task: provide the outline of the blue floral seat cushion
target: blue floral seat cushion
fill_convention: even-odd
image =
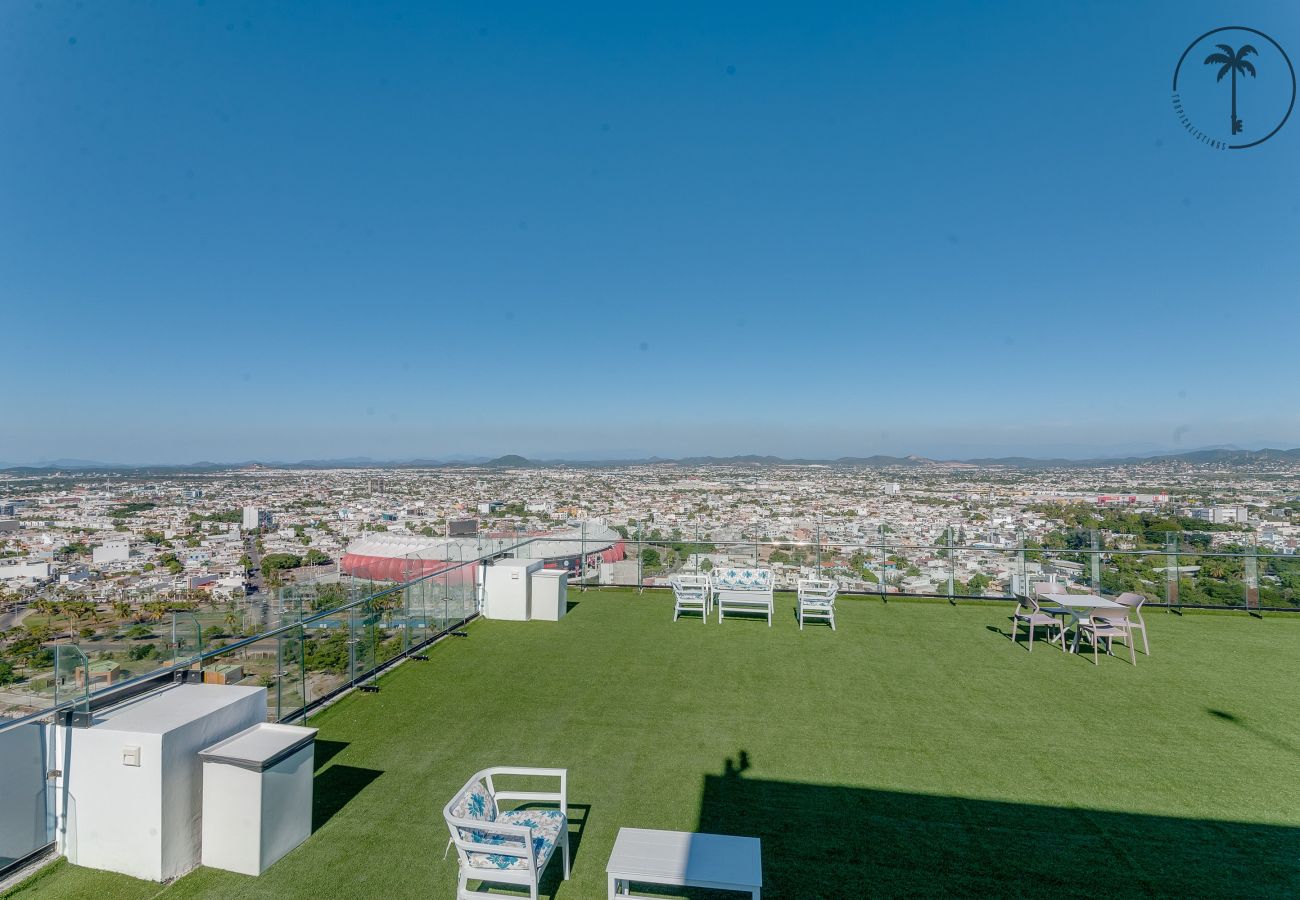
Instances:
[[[531,829],[535,866],[539,871],[545,867],[567,825],[566,814],[559,809],[531,809],[500,812],[495,817],[496,824],[522,825]],[[468,854],[469,864],[475,868],[516,869],[526,869],[528,865],[527,859],[523,856],[474,852]],[[480,843],[496,845],[514,844],[519,847],[518,839],[513,836],[492,832],[480,832]]]
[[[826,598],[815,598],[805,597],[800,601],[804,606],[829,607],[833,606],[834,600]]]

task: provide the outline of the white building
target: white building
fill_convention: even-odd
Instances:
[[[92,563],[97,566],[118,562],[125,562],[130,560],[130,545],[129,541],[120,540],[105,543],[92,549]]]
[[[1243,506],[1216,506],[1207,508],[1194,508],[1189,511],[1189,515],[1194,518],[1204,520],[1216,524],[1225,524],[1236,523],[1245,524],[1248,520],[1248,508]]]
[[[49,560],[36,559],[31,557],[21,559],[11,560],[0,560],[0,581],[9,581],[34,582],[49,580],[51,574],[51,564]]]
[[[272,516],[270,512],[260,510],[255,506],[246,506],[243,509],[242,524],[243,530],[269,529],[272,524]]]

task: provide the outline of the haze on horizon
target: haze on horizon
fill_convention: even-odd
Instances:
[[[1293,355],[1300,318],[1300,121],[1250,152],[1217,152],[1188,137],[1169,105],[1169,77],[1188,40],[1222,23],[1222,4],[963,3],[762,5],[578,4],[562,8],[326,0],[307,8],[210,0],[178,6],[14,2],[0,7],[0,101],[9,114],[0,143],[0,313],[7,357],[0,462],[21,464],[66,457],[118,463],[524,455],[536,459],[755,454],[811,458],[868,455],[1094,457],[1215,447],[1300,447]],[[1232,16],[1300,52],[1300,6],[1245,1]]]

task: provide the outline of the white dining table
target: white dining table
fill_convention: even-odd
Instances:
[[[1128,609],[1124,605],[1097,595],[1085,594],[1052,594],[1040,596],[1039,601],[1042,606],[1058,606],[1067,610],[1075,621],[1075,633],[1070,652],[1077,652],[1080,636],[1080,630],[1077,625],[1078,620],[1085,617],[1095,610],[1106,609]]]

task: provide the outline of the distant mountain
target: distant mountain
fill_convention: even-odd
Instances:
[[[725,466],[812,465],[871,468],[937,468],[957,466],[1034,470],[1068,468],[1101,468],[1113,466],[1178,462],[1201,465],[1246,466],[1262,464],[1300,463],[1300,448],[1247,450],[1228,446],[1153,456],[1144,455],[1085,459],[1024,457],[1018,456],[939,460],[913,455],[903,457],[884,455],[861,457],[846,456],[833,459],[787,458],[769,455],[693,456],[675,459],[656,457],[633,459],[535,461],[514,453],[490,459],[480,458],[380,460],[364,457],[289,462],[269,461],[248,461],[240,463],[217,463],[208,461],[186,464],[124,465],[72,459],[57,459],[35,465],[0,466],[0,472],[13,475],[68,476],[78,474],[184,475],[255,468],[295,469],[309,470],[369,468],[512,468],[554,466],[596,468],[647,465]]]
[[[113,464],[96,461],[70,458],[61,458],[53,460],[41,460],[32,465],[33,468],[71,469],[113,468]]]
[[[534,464],[524,457],[516,454],[511,454],[495,458],[483,464],[487,467],[502,468],[513,468],[530,466]]]

